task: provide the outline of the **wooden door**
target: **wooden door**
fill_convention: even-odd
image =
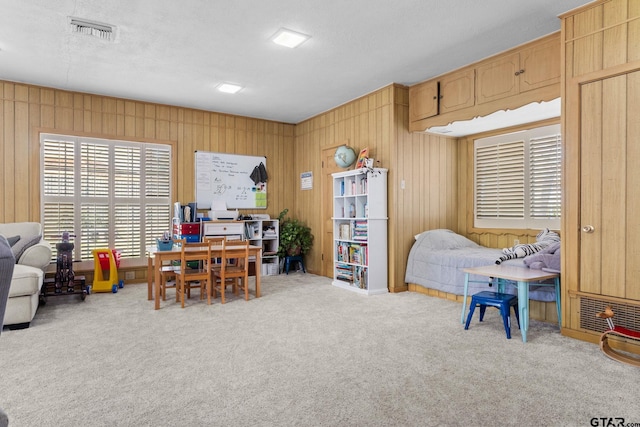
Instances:
[[[634,72],[591,82],[580,86],[580,145],[581,149],[580,172],[580,290],[584,292],[627,299],[640,300],[640,287],[637,281],[640,276],[640,173],[638,166],[640,152],[640,70]]]
[[[438,81],[430,81],[413,86],[409,88],[409,109],[410,121],[413,122],[437,115],[438,113]]]
[[[322,260],[321,275],[333,278],[333,249],[334,245],[333,228],[333,180],[332,173],[345,170],[336,165],[334,158],[334,154],[337,147],[347,144],[348,141],[326,148],[322,150],[322,204],[321,208],[322,216],[322,229],[321,234]]]
[[[439,112],[442,114],[473,106],[475,103],[474,83],[475,79],[475,70],[472,68],[458,72],[453,73],[443,77],[440,81],[440,93]]]

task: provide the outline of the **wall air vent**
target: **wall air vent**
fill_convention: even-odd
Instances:
[[[109,41],[112,41],[114,37],[114,26],[107,24],[95,22],[77,18],[70,18],[70,24],[72,32],[82,34],[88,35]]]
[[[606,306],[610,305],[615,314],[613,318],[615,325],[634,330],[640,330],[640,306],[622,303],[616,303],[583,296],[580,299],[580,328],[602,333],[607,329],[607,324],[605,320],[594,316],[598,312],[603,311]]]

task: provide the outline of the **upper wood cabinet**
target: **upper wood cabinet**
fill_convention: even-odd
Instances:
[[[410,121],[414,122],[438,115],[468,107],[473,106],[475,101],[474,89],[475,85],[475,70],[471,68],[443,76],[442,78],[421,83],[413,86],[409,88],[409,101]]]
[[[555,40],[534,45],[518,52],[502,56],[492,61],[478,65],[476,75],[476,102],[479,104],[510,96],[560,82],[560,41]]]
[[[518,94],[518,74],[520,69],[519,60],[519,53],[515,53],[480,66],[477,69],[477,82],[476,99],[478,104],[513,95]]]
[[[409,92],[409,103],[410,121],[412,122],[417,121],[437,115],[439,113],[438,106],[438,97],[439,93],[437,81],[429,81],[410,87]]]
[[[553,40],[543,43],[534,45],[521,51],[520,56],[520,63],[522,72],[519,75],[520,92],[524,92],[553,84],[559,83],[561,74],[561,44],[558,39],[554,38]]]
[[[560,33],[555,33],[458,70],[413,86],[409,88],[409,131],[423,131],[432,126],[442,126],[452,122],[489,114],[499,110],[517,108],[532,102],[548,101],[560,97]]]
[[[471,68],[443,76],[440,80],[439,113],[442,114],[453,111],[472,106],[474,105],[475,70]]]

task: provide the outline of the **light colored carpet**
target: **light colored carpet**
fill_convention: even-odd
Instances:
[[[532,320],[526,345],[514,324],[513,339],[506,340],[498,310],[489,309],[483,324],[476,318],[467,332],[459,322],[460,304],[412,292],[367,297],[330,286],[330,279],[309,274],[298,273],[263,278],[263,297],[246,302],[234,296],[224,306],[217,301],[210,306],[193,295],[185,309],[168,300],[158,312],[146,298],[145,285],[129,285],[115,294],[92,294],[82,303],[78,296],[51,298],[40,308],[29,330],[3,331],[0,341],[0,406],[8,412],[11,426],[438,426],[589,426],[593,417],[624,417],[626,422],[640,423],[640,369],[609,360],[596,345],[561,336],[556,326]]]

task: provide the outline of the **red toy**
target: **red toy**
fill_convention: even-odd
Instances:
[[[596,313],[596,317],[602,318],[606,319],[609,329],[602,334],[600,338],[600,347],[604,353],[612,359],[640,367],[640,358],[632,356],[628,353],[624,353],[615,350],[609,346],[608,339],[611,336],[616,336],[633,340],[640,341],[640,332],[631,330],[620,326],[615,326],[613,319],[615,313],[610,306],[606,306],[604,311]]]

